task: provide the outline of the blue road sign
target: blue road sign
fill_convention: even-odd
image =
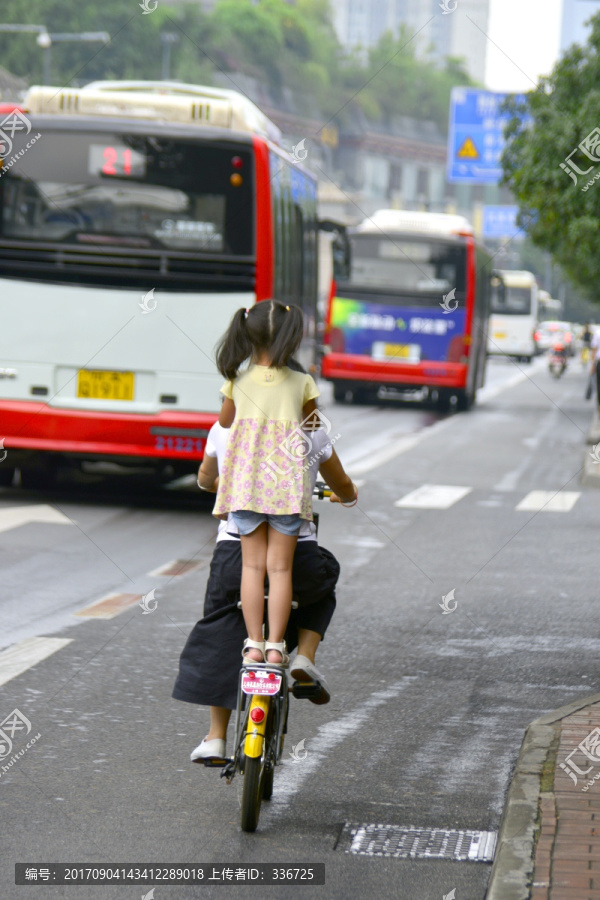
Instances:
[[[486,205],[483,207],[482,236],[485,239],[500,239],[504,238],[519,239],[523,239],[525,236],[524,232],[517,226],[516,221],[519,208],[515,205]]]
[[[519,100],[525,95],[514,95],[469,88],[453,87],[451,94],[448,151],[447,178],[449,182],[498,183],[502,174],[499,160],[505,145],[504,128],[511,117],[500,112],[501,105],[508,96],[516,96]]]

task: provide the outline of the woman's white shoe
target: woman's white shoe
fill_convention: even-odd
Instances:
[[[208,741],[204,738],[201,743],[193,750],[190,756],[190,760],[194,762],[201,762],[207,759],[225,759],[226,744],[225,740],[219,739],[215,739]]]

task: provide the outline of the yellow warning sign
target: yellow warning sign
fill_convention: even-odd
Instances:
[[[479,156],[477,149],[473,141],[470,137],[467,137],[458,151],[457,156],[459,158],[477,159]]]

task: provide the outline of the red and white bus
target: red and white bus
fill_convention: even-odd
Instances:
[[[174,83],[100,82],[81,89],[33,87],[25,98],[0,177],[0,433],[7,455],[0,465],[0,483],[10,484],[17,468],[24,486],[48,485],[58,465],[107,460],[125,466],[147,466],[173,477],[197,470],[207,433],[218,414],[220,378],[214,364],[214,348],[236,309],[272,297],[303,306],[307,334],[301,362],[310,366],[315,354],[318,234],[316,180],[279,145],[279,131],[254,104],[236,92]]]
[[[335,399],[341,402],[384,395],[386,391],[427,391],[436,397],[440,408],[448,408],[452,402],[460,409],[469,409],[484,379],[491,276],[491,256],[475,240],[470,223],[461,216],[397,210],[379,210],[361,224],[349,229],[350,261],[331,298],[326,321],[322,375],[333,382]]]

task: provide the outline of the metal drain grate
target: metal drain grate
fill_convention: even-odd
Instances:
[[[464,830],[430,829],[394,825],[345,823],[337,848],[353,854],[399,858],[416,858],[441,859],[488,862],[493,861],[497,837],[495,832]]]

